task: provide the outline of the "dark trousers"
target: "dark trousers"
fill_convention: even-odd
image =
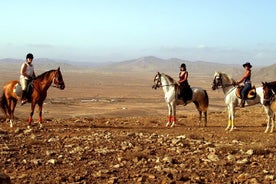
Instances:
[[[192,96],[192,92],[189,84],[182,84],[184,85],[180,85],[180,97],[182,97],[184,101],[189,100],[190,100]]]
[[[243,100],[246,100],[247,95],[249,91],[251,88],[251,83],[244,83],[244,87],[241,92],[241,96]]]

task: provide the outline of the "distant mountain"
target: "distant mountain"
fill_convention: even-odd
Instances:
[[[79,62],[64,60],[56,60],[45,58],[37,58],[34,63],[37,71],[40,73],[48,70],[58,68],[56,67],[60,66],[63,72],[97,72],[120,73],[128,73],[148,75],[152,75],[159,71],[171,75],[177,76],[181,63],[185,63],[189,72],[192,76],[196,75],[205,76],[209,77],[213,75],[215,71],[219,71],[227,73],[235,79],[237,79],[241,77],[244,71],[241,65],[231,64],[216,63],[203,61],[194,61],[182,60],[177,58],[163,59],[152,56],[145,57],[129,60],[119,62],[99,63],[83,62]],[[252,81],[260,82],[263,81],[271,81],[276,80],[276,64],[262,68],[260,67],[254,67],[252,71]],[[0,59],[0,70],[5,71],[12,71],[17,73],[21,65],[24,60],[21,60],[9,58]]]
[[[158,71],[160,72],[167,73],[177,73],[181,64],[181,63],[185,63],[189,72],[193,74],[208,75],[213,75],[215,71],[224,71],[222,72],[237,74],[237,69],[241,69],[241,73],[243,71],[241,67],[242,66],[227,64],[222,64],[209,62],[199,61],[194,61],[196,62],[191,61],[178,59],[179,58],[163,59],[158,58],[156,57],[150,56],[148,57],[144,57],[136,59],[119,62],[118,62],[104,66],[100,66],[97,68],[104,71],[113,72],[133,72],[154,73]]]
[[[276,81],[276,64],[275,64],[265,67],[262,68],[258,70],[259,71],[255,73],[256,78],[260,79],[260,82],[265,81],[269,82],[272,81]]]

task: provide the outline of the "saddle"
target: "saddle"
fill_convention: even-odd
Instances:
[[[29,101],[31,96],[32,95],[33,89],[33,81],[29,81],[27,85],[26,92],[26,97]],[[22,92],[22,88],[20,84],[21,83],[17,83],[15,86],[14,92],[15,92],[18,97],[20,97]]]
[[[247,94],[247,99],[250,99],[248,100],[256,98],[256,90],[255,86],[252,86],[248,93]],[[244,87],[245,86],[238,86],[236,92],[236,96],[241,99],[241,92]]]

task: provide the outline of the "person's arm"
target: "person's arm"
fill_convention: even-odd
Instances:
[[[240,80],[236,81],[236,84],[238,84],[242,82],[243,80],[244,82],[244,79],[248,77],[250,75],[250,71],[249,70],[245,71],[245,72],[243,76]]]
[[[25,77],[29,77],[26,73],[27,66],[25,62],[23,65],[22,63],[21,70],[21,75],[23,75]]]

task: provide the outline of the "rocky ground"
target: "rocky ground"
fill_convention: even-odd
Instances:
[[[36,123],[28,130],[24,121],[18,118],[14,128],[9,128],[7,123],[2,122],[0,130],[0,171],[10,177],[12,183],[148,183],[276,183],[276,133],[264,134],[263,113],[258,106],[237,112],[237,120],[240,125],[232,132],[225,132],[226,112],[217,112],[209,113],[208,127],[198,127],[197,120],[197,114],[192,113],[186,116],[178,116],[178,122],[174,128],[165,128],[164,117],[149,116],[101,117],[75,117],[46,119],[42,130]],[[244,113],[250,113],[253,118],[249,123],[245,120]]]
[[[116,76],[113,74],[83,73],[75,73],[71,74],[64,72],[64,78],[66,85],[66,89],[61,91],[51,87],[43,109],[44,124],[42,130],[35,122],[29,130],[26,123],[31,105],[17,106],[15,114],[16,120],[13,129],[4,120],[4,116],[0,112],[0,178],[2,173],[10,177],[11,182],[20,184],[27,183],[143,183],[218,183],[276,183],[276,132],[267,134],[263,133],[265,129],[265,116],[261,105],[236,110],[236,122],[237,128],[232,132],[226,132],[227,116],[226,108],[223,102],[224,95],[221,91],[212,91],[210,87],[213,77],[200,77],[190,81],[193,86],[201,86],[207,90],[210,102],[207,127],[198,127],[198,114],[193,104],[177,107],[177,122],[174,128],[165,128],[167,112],[163,90],[151,90],[153,74],[137,79],[134,74]],[[37,109],[33,119],[37,121]],[[3,81],[13,78],[9,75]]]

